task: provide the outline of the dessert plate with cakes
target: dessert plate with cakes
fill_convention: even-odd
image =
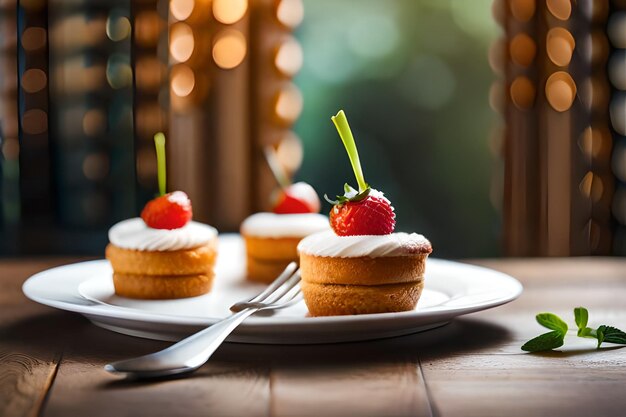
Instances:
[[[98,326],[128,335],[161,340],[175,341],[201,330],[232,314],[229,309],[231,305],[251,298],[266,288],[267,269],[276,268],[295,256],[299,259],[303,301],[268,315],[257,314],[244,321],[227,340],[232,342],[284,344],[326,343],[369,340],[411,334],[439,327],[462,315],[502,305],[517,298],[522,292],[522,284],[508,275],[482,267],[430,258],[433,248],[427,238],[415,232],[395,232],[396,215],[391,203],[382,192],[371,187],[365,182],[355,143],[344,115],[341,111],[332,118],[348,153],[357,181],[357,189],[345,184],[343,194],[333,201],[328,220],[324,227],[311,218],[303,222],[286,217],[277,219],[265,214],[288,216],[296,213],[265,213],[242,224],[242,234],[218,235],[213,227],[191,221],[191,203],[184,194],[164,193],[147,205],[141,217],[119,223],[110,230],[107,259],[62,266],[38,273],[24,282],[23,291],[32,300],[53,307],[82,314]],[[304,195],[299,192],[287,192],[284,199]],[[325,217],[307,207],[308,212],[299,214]],[[295,206],[310,200],[306,197],[299,202],[287,203]]]

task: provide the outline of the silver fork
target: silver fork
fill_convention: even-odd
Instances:
[[[203,365],[230,334],[247,318],[258,311],[285,308],[300,301],[300,289],[298,284],[300,280],[300,275],[296,264],[292,261],[274,282],[258,295],[249,300],[234,304],[231,308],[235,313],[203,330],[188,337],[165,349],[158,352],[131,359],[116,362],[105,365],[105,370],[117,374],[122,373],[134,378],[154,378],[193,372]]]

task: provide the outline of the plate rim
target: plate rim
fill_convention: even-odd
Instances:
[[[478,273],[487,273],[502,280],[510,289],[510,293],[506,296],[478,303],[471,306],[447,307],[443,309],[423,310],[355,315],[316,317],[275,317],[271,320],[264,318],[257,318],[244,322],[242,326],[252,328],[265,328],[273,325],[314,327],[327,324],[338,325],[352,323],[382,322],[420,317],[446,317],[450,319],[459,316],[496,307],[514,301],[523,293],[523,285],[515,278],[505,273],[486,267],[460,262],[434,258],[429,258],[428,262],[448,266],[472,269]],[[31,287],[48,274],[53,273],[58,273],[65,269],[86,268],[95,265],[101,266],[109,262],[105,259],[98,259],[67,264],[50,268],[32,275],[22,284],[22,292],[31,300],[41,304],[66,311],[118,319],[146,322],[154,324],[181,325],[212,325],[221,318],[175,316],[168,314],[148,312],[133,308],[103,304],[84,305],[42,297],[32,293]],[[76,285],[76,296],[82,297],[78,292],[78,287],[81,283],[93,278],[93,274],[86,274],[84,279]]]

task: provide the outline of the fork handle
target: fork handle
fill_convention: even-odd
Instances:
[[[201,331],[190,336],[180,341],[164,350],[162,354],[180,355],[181,358],[187,358],[184,362],[185,365],[191,367],[198,367],[205,363],[230,334],[247,318],[259,310],[259,308],[251,307],[230,316]]]

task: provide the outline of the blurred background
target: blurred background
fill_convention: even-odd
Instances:
[[[277,187],[263,158],[263,149],[271,145],[291,177],[311,183],[320,195],[341,193],[344,182],[355,182],[345,151],[329,117],[344,108],[358,143],[366,179],[390,198],[396,209],[399,230],[420,232],[431,238],[437,257],[626,255],[626,2],[621,0],[123,0],[0,0],[0,256],[61,253],[102,255],[110,225],[136,215],[157,190],[153,134],[161,130],[168,136],[168,188],[186,190],[194,204],[194,219],[214,224],[221,232],[234,232],[249,213],[270,209],[270,196]]]

